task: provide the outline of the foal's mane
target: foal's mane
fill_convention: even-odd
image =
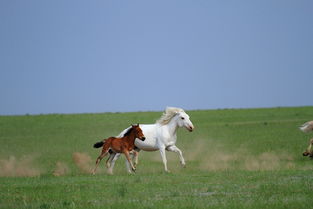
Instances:
[[[172,107],[167,107],[165,111],[161,117],[161,118],[156,121],[158,123],[162,125],[165,125],[169,123],[170,121],[176,114],[180,112],[184,112],[184,110],[180,108]]]
[[[123,134],[124,137],[130,135],[131,131],[132,133],[133,127],[130,127],[124,135]]]

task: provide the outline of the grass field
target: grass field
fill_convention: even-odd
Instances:
[[[122,208],[271,208],[313,208],[313,161],[301,155],[307,145],[309,139],[313,137],[313,133],[305,134],[298,130],[298,126],[313,118],[313,107],[299,107],[293,108],[241,109],[187,111],[195,127],[195,131],[191,133],[179,128],[177,145],[183,152],[187,164],[187,168],[181,168],[177,154],[167,152],[168,164],[171,174],[164,173],[159,152],[140,152],[137,174],[126,174],[124,159],[120,159],[115,166],[115,176],[107,175],[103,162],[99,168],[99,173],[93,176],[88,173],[93,166],[100,150],[92,148],[93,143],[109,136],[116,135],[132,123],[152,123],[161,116],[161,112],[82,114],[62,115],[64,114],[12,116],[0,116],[0,208]]]

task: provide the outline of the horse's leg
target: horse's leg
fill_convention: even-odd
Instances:
[[[119,158],[121,154],[119,153],[115,153],[111,160],[110,163],[109,161],[110,167],[108,169],[108,173],[111,174],[113,174],[113,169],[115,165],[115,161]]]
[[[134,167],[130,157],[129,154],[130,153],[126,150],[123,151],[123,152],[128,162],[131,166],[133,172],[135,172],[136,168]]]
[[[111,162],[115,156],[116,153],[112,152],[108,152],[110,153],[110,155],[106,162],[106,167],[109,168],[110,168],[111,164]]]
[[[183,167],[187,166],[186,165],[184,158],[182,154],[182,152],[179,148],[174,145],[166,148],[168,149],[166,150],[174,152],[179,154],[180,162]]]
[[[106,151],[104,152],[102,152],[99,157],[98,157],[96,161],[96,165],[92,173],[93,173],[93,176],[95,174],[98,166],[101,160],[105,157],[108,152]]]
[[[164,166],[164,168],[166,172],[170,172],[167,167],[167,161],[166,157],[165,148],[164,146],[160,147],[159,149],[162,159]]]

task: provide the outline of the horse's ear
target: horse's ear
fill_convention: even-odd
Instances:
[[[137,126],[139,126],[139,123],[137,123]]]

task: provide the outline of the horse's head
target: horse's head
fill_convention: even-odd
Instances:
[[[143,141],[145,140],[145,137],[140,127],[139,128],[139,124],[135,125],[132,125],[132,129],[133,129],[135,133],[135,137]]]
[[[191,121],[190,122],[190,118],[188,114],[184,112],[178,112],[176,113],[177,123],[179,127],[185,127],[188,131],[192,132],[194,128],[194,127]]]

